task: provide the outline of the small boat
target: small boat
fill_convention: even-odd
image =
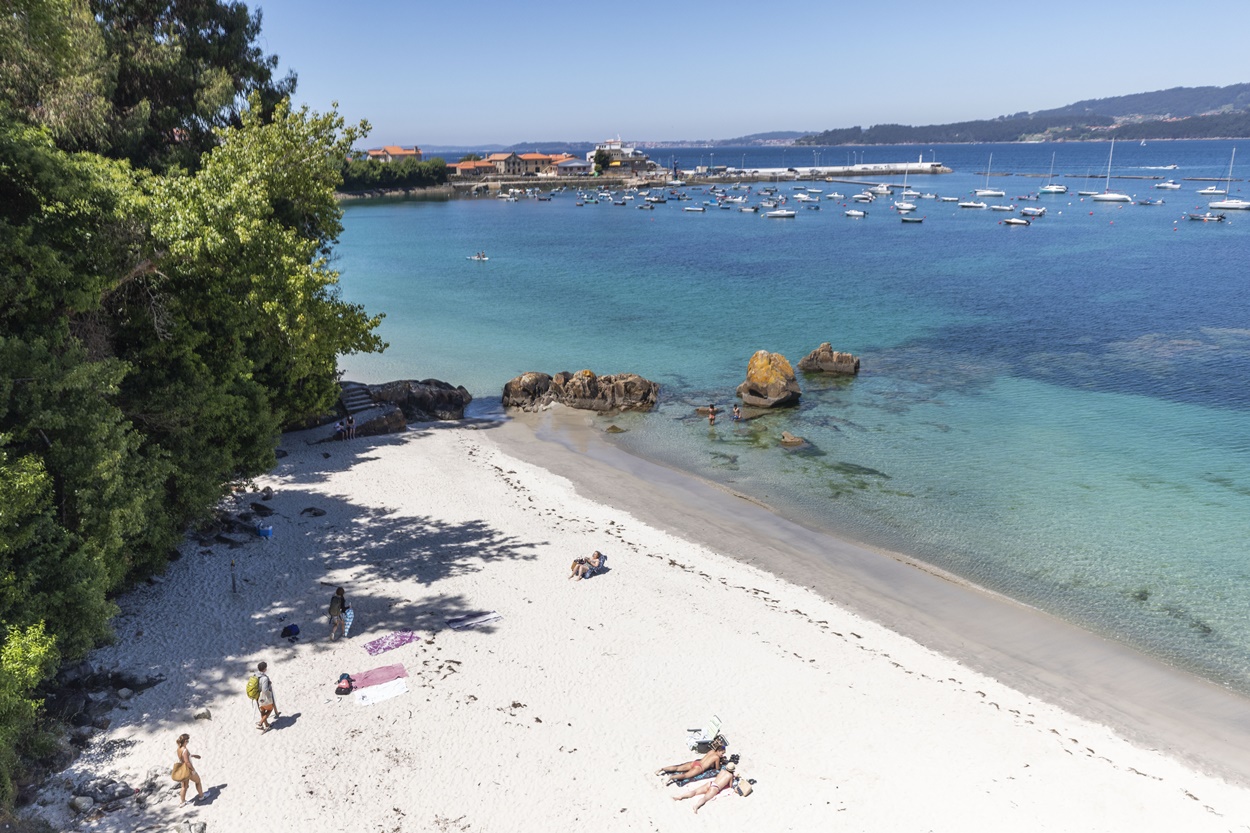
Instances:
[[[875,198],[872,194],[866,192],[851,196],[852,201],[859,203],[869,203],[873,202]]]
[[[877,184],[866,189],[866,192],[874,196],[878,195],[885,196],[892,195],[893,192],[889,186],[884,184]]]
[[[923,222],[924,217],[919,217],[903,216],[900,220],[904,223],[914,223],[918,224]]]
[[[821,207],[819,203],[807,203],[804,207],[810,210],[820,210]]]
[[[654,210],[654,204],[650,202],[644,202],[637,205],[636,207],[641,210]]]
[[[927,192],[920,194],[919,199],[937,199],[937,194]]]
[[[470,256],[466,256],[467,260],[479,262],[485,262],[489,260],[489,258],[483,254],[477,254]]]
[[[993,189],[989,187],[989,180],[991,173],[990,169],[992,165],[992,152],[989,157],[989,161],[987,167],[985,187],[974,190],[974,196],[981,197],[1001,197],[1005,196],[1005,192],[997,189]]]
[[[958,207],[964,209],[983,209],[987,208],[987,204],[983,202],[973,201],[964,201],[958,203]]]
[[[764,216],[768,218],[790,219],[796,217],[796,211],[787,209],[777,209],[766,212]]]
[[[701,213],[706,211],[705,206],[684,206],[682,211],[689,212]]]
[[[1044,216],[1047,209],[1044,207],[1025,207],[1020,210],[1021,215],[1027,217],[1037,217]]]
[[[1200,214],[1192,213],[1188,214],[1188,219],[1192,221],[1207,222],[1223,222],[1226,218],[1224,214],[1214,214],[1207,212],[1208,213]]]
[[[938,197],[939,201],[944,202],[957,202],[959,201],[957,197]]]
[[[758,212],[758,206],[741,206],[739,209],[740,212],[753,213]]]
[[[1082,190],[1077,192],[1078,196],[1083,196],[1081,197],[1090,196],[1094,196],[1100,193],[1096,191]]]
[[[838,200],[845,199],[844,195],[835,191],[829,194],[825,195],[825,199]]]
[[[902,201],[894,202],[895,209],[900,212],[908,212],[913,211],[917,208],[914,203]]]
[[[864,218],[868,215],[866,211],[855,209],[850,209],[844,212],[845,216],[853,218]]]
[[[1052,153],[1052,161],[1047,183],[1039,189],[1039,193],[1044,194],[1066,194],[1068,189],[1066,185],[1053,183],[1053,176],[1055,157],[1055,153]]]
[[[1250,202],[1239,198],[1228,198],[1230,199],[1220,200],[1209,203],[1209,208],[1220,210],[1226,209],[1241,210],[1250,210]],[[1233,168],[1233,162],[1235,159],[1236,148],[1234,148],[1230,160],[1230,164],[1228,176],[1226,182],[1226,187],[1227,191],[1231,192],[1231,176]]]
[[[1197,193],[1201,196],[1223,196],[1227,194],[1227,190],[1219,188],[1213,185],[1206,188],[1200,189]]]
[[[618,206],[624,206],[627,204],[624,199],[619,200],[613,200],[612,204]]]
[[[1153,186],[1155,189],[1166,190],[1178,190],[1183,186],[1170,179],[1164,182],[1157,183]]]
[[[996,204],[989,206],[990,210],[997,211],[1012,212],[1015,210],[1014,207],[1009,205]]]
[[[1008,218],[1002,221],[1003,225],[1014,226],[1028,226],[1032,223],[1027,219],[1012,217],[1013,218]]]
[[[1149,206],[1156,205],[1164,205],[1164,201],[1161,197],[1160,199],[1154,200],[1144,199],[1136,201],[1136,204],[1141,205]]]
[[[539,195],[535,198],[539,201],[551,201],[552,197],[549,195]]]
[[[1112,166],[1112,162],[1114,150],[1115,139],[1113,137],[1109,152],[1108,167],[1106,176],[1104,192],[1091,194],[1092,201],[1109,202],[1132,202],[1132,197],[1123,193],[1110,191],[1109,182]]]

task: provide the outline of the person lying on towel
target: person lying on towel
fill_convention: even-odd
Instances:
[[[681,795],[673,796],[673,800],[683,800],[699,796],[699,800],[693,808],[696,814],[704,804],[713,799],[724,789],[732,789],[739,795],[745,797],[751,793],[754,781],[750,779],[743,779],[740,774],[736,772],[736,765],[732,762],[726,762],[717,774],[715,778]]]
[[[678,764],[670,765],[662,768],[655,773],[661,776],[666,775],[671,776],[665,785],[692,778],[711,769],[720,768],[727,760],[724,743],[718,738],[713,744],[712,748],[700,759]]]

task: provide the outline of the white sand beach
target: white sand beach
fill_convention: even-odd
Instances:
[[[273,536],[233,549],[188,543],[161,582],[120,598],[116,644],[95,652],[92,662],[167,677],[125,704],[79,760],[45,790],[39,812],[60,829],[115,831],[170,830],[177,821],[204,821],[208,831],[691,831],[1225,831],[1250,829],[1246,702],[1036,613],[891,557],[795,527],[748,502],[655,466],[612,464],[612,450],[588,433],[561,432],[562,444],[544,441],[564,418],[575,429],[587,419],[555,415],[508,423],[421,425],[404,435],[312,445],[330,429],[285,436],[278,467],[253,485],[273,488]],[[210,801],[180,808],[172,780],[151,805],[75,822],[63,785],[87,773],[140,781],[153,768],[168,772],[185,731]],[[654,771],[694,757],[684,737],[715,714],[755,791],[751,796],[722,795],[695,814]],[[399,663],[407,670],[407,691],[369,706],[333,693],[338,676]],[[281,718],[263,735],[243,687],[259,660],[267,660]],[[339,584],[356,612],[350,637],[330,642],[325,607]],[[572,558],[605,552],[609,571],[585,581],[568,580]],[[412,630],[421,638],[372,657],[363,646],[387,634]],[[498,619],[455,631],[446,620],[490,612]],[[278,635],[291,622],[302,630],[293,644]],[[254,490],[238,496],[241,509],[261,498]],[[205,706],[212,720],[192,719]]]

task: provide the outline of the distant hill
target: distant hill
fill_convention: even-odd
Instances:
[[[1250,83],[1220,87],[1179,88],[1101,99],[1091,99],[1044,111],[1024,112],[992,119],[936,125],[914,126],[891,124],[833,129],[800,137],[793,142],[798,145],[889,144],[973,142],[1058,141],[1117,137],[1129,139],[1233,138],[1250,136]]]

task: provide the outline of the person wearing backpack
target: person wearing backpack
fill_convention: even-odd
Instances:
[[[346,602],[344,588],[338,586],[329,603],[328,614],[331,626],[331,641],[336,640],[341,629],[346,635],[345,617],[351,606]]]
[[[253,679],[258,680],[255,688],[257,695],[256,699],[258,704],[261,717],[256,727],[266,733],[271,727],[269,723],[271,714],[275,720],[280,716],[276,706],[270,679],[266,673],[267,666],[266,662],[262,661],[257,664],[257,674]],[[253,687],[249,679],[249,698]]]

